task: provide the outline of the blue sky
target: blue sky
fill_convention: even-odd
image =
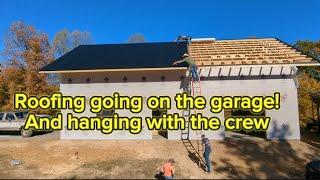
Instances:
[[[4,35],[11,23],[18,20],[21,20],[28,24],[34,25],[39,31],[47,33],[51,40],[56,32],[64,28],[71,30],[77,29],[91,32],[95,43],[125,43],[130,35],[136,33],[143,33],[149,42],[158,41],[172,41],[180,34],[190,35],[194,38],[205,37],[214,37],[218,39],[226,39],[245,38],[250,36],[265,37],[277,37],[289,43],[293,43],[297,40],[307,39],[310,40],[320,40],[320,0],[249,0],[193,0],[159,0],[155,1],[149,0],[53,0],[1,0],[0,3],[0,50],[4,49],[3,44]]]

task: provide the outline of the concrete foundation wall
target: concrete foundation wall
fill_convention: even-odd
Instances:
[[[176,93],[186,90],[189,82],[186,78],[180,78],[185,75],[185,70],[167,70],[165,71],[140,71],[85,73],[67,73],[62,75],[61,79],[60,90],[63,95],[77,96],[82,95],[87,97],[87,101],[93,96],[109,96],[116,92],[120,93],[120,95],[135,96],[143,96],[145,100],[149,96],[158,96],[165,95],[169,96],[173,99]],[[295,84],[292,78],[284,79],[267,79],[239,80],[206,80],[201,82],[202,90],[202,95],[209,101],[211,96],[218,95],[224,96],[245,95],[249,96],[260,95],[272,95],[276,91],[281,93],[281,106],[280,110],[276,110],[266,111],[266,115],[272,118],[270,127],[267,133],[267,139],[300,139],[297,97],[297,92]],[[64,129],[61,133],[61,139],[152,139],[152,135],[144,122],[141,134],[134,135],[127,131],[115,131],[110,135],[103,134],[99,131],[71,131]],[[143,112],[136,114],[132,113],[128,110],[115,110],[121,116],[139,116],[143,118],[152,116],[152,111],[148,109],[144,100]],[[225,135],[224,127],[217,131],[206,131],[205,135],[211,139],[223,139]],[[206,108],[200,112],[205,116],[210,117],[215,116],[220,118],[223,122],[224,118],[224,112],[217,114],[211,113],[209,103]],[[181,139],[181,131],[168,131],[168,139]],[[86,116],[91,117],[96,115],[89,111],[89,104],[87,104],[87,108],[85,112],[78,114],[74,113],[74,116]],[[175,113],[181,113],[181,110],[176,110],[174,101],[172,101],[172,109],[168,110],[168,114]],[[192,130],[190,134],[190,139],[200,139],[200,134]],[[65,120],[67,113],[73,113],[69,110],[63,110],[62,112]]]

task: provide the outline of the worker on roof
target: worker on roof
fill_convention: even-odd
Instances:
[[[211,165],[210,158],[211,148],[210,143],[208,138],[206,138],[204,134],[202,135],[201,136],[202,142],[204,153],[203,155],[205,159],[205,161],[207,168],[207,172],[210,173],[211,171]]]
[[[185,62],[187,63],[189,67],[189,71],[191,71],[193,81],[199,81],[199,75],[197,70],[198,68],[195,62],[192,57],[188,56],[190,55],[186,53],[184,55],[183,53],[182,60],[176,61],[172,64],[175,65],[176,65],[180,63]]]
[[[174,171],[174,166],[173,168],[174,162],[175,162],[173,158],[170,158],[167,163],[166,163],[162,166],[161,170],[163,174],[165,179],[167,180],[168,179],[173,179]]]

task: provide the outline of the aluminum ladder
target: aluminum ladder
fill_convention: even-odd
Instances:
[[[191,109],[187,108],[189,109],[185,109],[182,111],[182,115],[186,121],[185,122],[185,130],[181,130],[181,139],[183,143],[188,151],[190,153],[194,154],[199,159],[198,164],[199,167],[204,164],[205,164],[203,157],[203,147],[201,139],[201,134],[202,136],[204,134],[204,130],[198,130],[196,131],[196,135],[199,136],[200,140],[197,140],[197,149],[194,147],[190,140],[190,125],[189,118],[191,114]],[[190,88],[190,83],[188,89],[190,89],[188,92],[188,94],[190,94],[194,97],[203,95],[201,93],[201,84],[200,79],[199,77],[199,81],[193,81],[191,78],[191,86]],[[201,110],[193,109],[194,113],[193,114],[201,113]]]

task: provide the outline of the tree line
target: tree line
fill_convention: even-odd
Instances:
[[[37,96],[45,95],[49,95],[54,92],[59,91],[57,83],[57,75],[53,75],[39,74],[39,69],[80,45],[89,44],[93,43],[93,39],[90,32],[77,30],[71,31],[64,29],[56,33],[52,41],[49,41],[48,34],[38,31],[33,25],[28,25],[20,21],[11,24],[4,38],[4,50],[0,52],[0,59],[3,66],[0,75],[0,110],[12,110],[13,106],[13,94],[18,91]],[[307,121],[306,117],[311,116],[311,101],[308,93],[315,91],[320,91],[320,85],[319,81],[320,77],[315,77],[316,72],[320,72],[320,68],[316,67],[300,67],[298,73],[298,80],[300,85],[298,89],[299,105],[299,115],[303,126]],[[295,43],[295,47],[311,56],[319,59],[320,55],[320,41],[299,40]],[[146,42],[143,34],[137,33],[129,37],[127,43],[135,43]],[[55,113],[46,111],[45,113]]]
[[[299,113],[300,125],[302,126],[306,126],[306,124],[309,120],[310,119],[308,118],[312,116],[312,105],[310,95],[310,93],[320,91],[320,84],[319,82],[320,78],[319,73],[320,75],[320,68],[318,67],[298,67],[297,79],[299,83],[298,90],[298,97]],[[320,58],[320,40],[316,41],[304,40],[300,40],[295,43],[294,47],[308,55],[314,58],[319,60]]]
[[[57,75],[52,75],[40,74],[38,73],[41,68],[80,45],[91,44],[94,42],[90,32],[77,30],[71,31],[64,29],[56,33],[52,41],[50,42],[47,34],[39,31],[33,26],[20,21],[12,23],[8,29],[3,41],[4,43],[4,48],[0,53],[0,58],[2,67],[0,75],[0,110],[12,110],[13,106],[13,96],[16,91],[25,92],[30,95],[37,95],[35,96],[48,95],[59,90],[57,83]],[[128,38],[129,43],[145,42],[144,36],[141,34],[135,34]],[[53,113],[51,112],[42,112],[45,113]]]

